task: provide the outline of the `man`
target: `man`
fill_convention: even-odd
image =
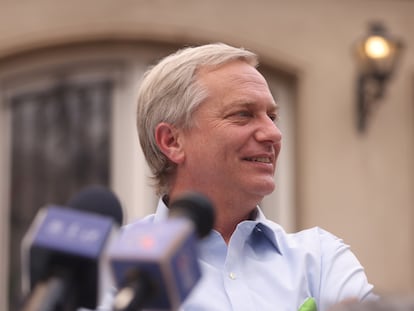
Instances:
[[[160,199],[156,213],[135,224],[128,225],[125,230],[143,222],[156,222],[166,217],[169,202],[189,191],[195,191],[205,194],[213,202],[216,212],[216,220],[213,232],[200,242],[200,264],[204,275],[183,305],[183,310],[276,310],[280,311],[303,310],[327,310],[330,306],[347,299],[365,300],[375,296],[359,262],[343,242],[322,229],[315,228],[289,235],[277,224],[265,218],[258,205],[261,200],[275,189],[274,176],[277,160],[281,147],[282,135],[275,122],[278,117],[278,107],[263,76],[255,69],[258,63],[257,56],[249,51],[222,44],[210,44],[205,46],[186,48],[165,58],[145,74],[138,95],[137,124],[141,146],[153,174],[156,189]]]

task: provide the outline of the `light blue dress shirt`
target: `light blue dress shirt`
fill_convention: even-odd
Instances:
[[[363,268],[348,246],[340,239],[318,227],[291,234],[287,233],[277,224],[267,219],[258,207],[256,219],[240,222],[227,245],[219,233],[213,230],[207,237],[200,241],[199,246],[200,263],[202,271],[201,279],[182,305],[183,311],[250,311],[254,310],[267,311],[297,311],[309,299],[314,300],[318,311],[326,311],[334,304],[349,298],[356,298],[360,300],[375,299],[376,295],[372,292],[373,286],[369,284]],[[143,222],[158,222],[167,218],[168,209],[161,199],[155,213],[124,228],[126,230]]]

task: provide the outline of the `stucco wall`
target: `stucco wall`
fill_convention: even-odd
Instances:
[[[136,40],[147,39],[164,42],[195,43],[214,41],[222,41],[254,50],[262,56],[262,61],[268,65],[285,70],[298,76],[297,139],[298,155],[297,172],[300,228],[318,225],[343,238],[352,248],[366,268],[370,280],[381,292],[414,291],[414,246],[413,239],[414,173],[413,80],[414,58],[414,1],[402,0],[361,0],[339,1],[324,0],[302,1],[219,1],[111,1],[107,0],[58,2],[46,1],[0,1],[0,58],[41,47],[64,43],[99,39]],[[385,98],[369,122],[367,132],[362,135],[356,131],[354,113],[356,71],[351,51],[352,45],[366,31],[367,23],[372,20],[382,20],[391,31],[405,40],[405,53]],[[0,180],[0,189],[4,189],[4,180]],[[0,163],[6,156],[0,153]],[[0,165],[1,174],[7,169]]]

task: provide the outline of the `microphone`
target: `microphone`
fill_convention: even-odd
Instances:
[[[75,195],[68,201],[67,205],[72,208],[82,211],[89,212],[100,215],[107,216],[113,219],[118,226],[121,226],[123,222],[123,210],[120,202],[116,195],[111,191],[104,186],[94,185],[95,186],[90,186],[82,190]]]
[[[23,293],[28,296],[20,311],[72,311],[81,308],[95,309],[99,301],[99,273],[101,262],[101,258],[115,232],[122,222],[122,209],[119,201],[111,191],[102,186],[92,186],[81,191],[68,202],[68,207],[53,205],[49,205],[41,208],[23,239],[22,246],[22,277]]]
[[[110,248],[108,254],[109,262],[118,291],[115,297],[113,306],[115,311],[135,311],[141,309],[162,309],[177,310],[201,277],[201,272],[198,261],[198,253],[196,245],[197,239],[207,236],[213,227],[214,221],[214,209],[209,199],[198,193],[187,193],[170,204],[169,209],[169,218],[165,221],[157,223],[143,223],[133,227],[124,232]]]

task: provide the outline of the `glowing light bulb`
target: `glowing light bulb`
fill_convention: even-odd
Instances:
[[[365,51],[368,56],[368,57],[377,59],[379,58],[383,58],[387,57],[390,53],[390,46],[388,42],[382,37],[378,36],[371,36],[373,37],[368,38],[364,45]]]

